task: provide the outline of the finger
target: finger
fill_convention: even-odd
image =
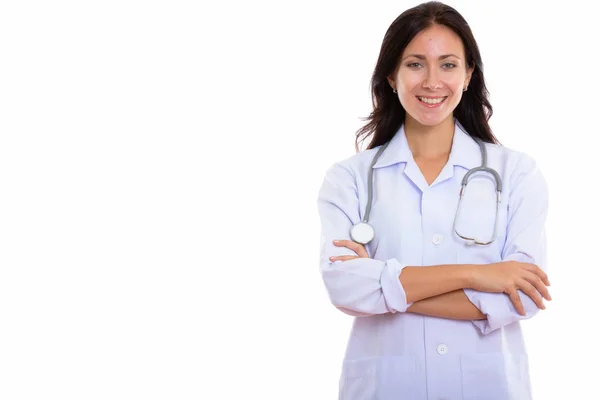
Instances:
[[[539,267],[537,267],[538,271],[537,273],[540,277],[546,286],[550,286],[549,278],[548,277],[545,271],[544,271]]]
[[[539,309],[545,309],[545,305],[544,305],[542,297],[535,287],[525,279],[521,279],[517,284],[518,288],[528,296],[536,304]]]
[[[359,245],[359,250],[358,248],[357,254],[362,258],[370,258],[368,253],[364,247],[365,246]]]
[[[340,240],[338,241],[334,241],[334,245],[338,246],[339,247],[346,247],[352,250],[360,257],[365,258],[369,258],[369,256],[367,252],[364,247],[360,244],[352,241],[350,240]]]
[[[540,277],[537,275],[528,271],[526,276],[525,277],[537,290],[546,300],[552,300],[551,296],[547,287]]]
[[[507,293],[510,299],[517,311],[520,315],[525,316],[526,314],[522,303],[520,297],[516,288]]]
[[[333,261],[345,261],[357,258],[360,258],[356,256],[336,256],[334,257],[330,257],[330,260]]]
[[[525,268],[539,276],[546,286],[550,286],[550,283],[547,275],[540,267],[535,264],[533,264],[525,263],[526,267]]]

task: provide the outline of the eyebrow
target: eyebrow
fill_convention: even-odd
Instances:
[[[402,61],[403,61],[407,58],[412,57],[414,57],[418,59],[424,60],[427,58],[423,55],[417,54],[410,54],[406,56],[405,56]],[[444,54],[446,55],[442,55],[437,59],[442,60],[450,57],[454,57],[460,60],[460,57],[457,56],[453,54]]]

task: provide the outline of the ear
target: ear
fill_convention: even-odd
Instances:
[[[472,73],[473,73],[475,67],[469,67],[467,70],[467,75],[466,73],[465,81],[463,87],[468,87],[469,84],[472,77]]]
[[[395,80],[391,77],[389,76],[388,75],[387,80],[391,88],[394,89],[396,88]]]

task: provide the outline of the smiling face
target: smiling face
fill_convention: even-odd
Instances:
[[[464,48],[460,37],[448,27],[441,25],[434,25],[418,33],[404,50],[396,70],[388,79],[389,84],[396,89],[400,102],[406,111],[406,118],[414,119],[417,123],[428,126],[435,126],[453,116],[453,111],[462,99],[463,89],[467,86],[472,74],[472,68],[467,68]]]

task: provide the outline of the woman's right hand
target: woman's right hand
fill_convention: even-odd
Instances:
[[[545,272],[535,264],[512,261],[504,261],[496,263],[480,265],[475,265],[472,270],[471,279],[471,288],[482,292],[501,293],[506,293],[517,310],[522,316],[526,315],[520,298],[517,290],[520,290],[530,297],[540,309],[545,309],[542,297],[548,300],[552,300],[547,287],[551,285]]]

